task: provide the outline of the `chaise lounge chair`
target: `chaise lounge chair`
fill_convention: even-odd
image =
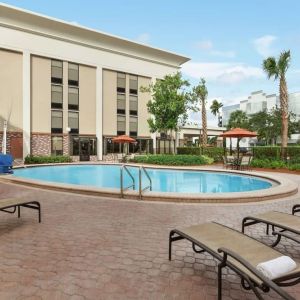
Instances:
[[[300,204],[295,204],[297,205],[294,205],[292,209],[292,213],[293,215],[298,212],[300,212]]]
[[[244,234],[245,227],[260,223],[266,224],[267,228],[266,233],[269,234],[269,227],[272,226],[272,234],[278,237],[272,245],[272,247],[276,247],[281,240],[282,236],[292,240],[300,244],[300,239],[296,239],[295,235],[300,235],[300,217],[293,215],[285,213],[274,211],[270,211],[268,212],[252,216],[248,216],[243,219],[242,224],[242,231]],[[287,234],[286,232],[292,233],[294,235]],[[280,230],[275,230],[277,228]]]
[[[241,284],[244,289],[253,291],[258,299],[263,299],[259,289],[265,293],[273,290],[284,299],[289,300],[294,299],[279,286],[289,286],[294,285],[300,282],[300,264],[296,262],[296,268],[291,271],[271,280],[265,276],[255,267],[259,264],[274,259],[280,258],[282,254],[274,249],[238,231],[217,223],[204,223],[179,230],[175,229],[170,232],[169,239],[169,260],[171,260],[172,248],[172,242],[185,239],[191,242],[193,250],[197,253],[207,252],[219,261],[218,268],[218,299],[222,300],[222,269],[227,266],[241,277]]]
[[[0,152],[0,175],[1,173],[8,174],[12,174],[13,172],[12,167],[13,163],[13,159],[12,155],[8,154],[1,154]]]
[[[20,218],[21,208],[22,207],[30,208],[36,210],[38,210],[38,214],[39,224],[41,221],[41,207],[39,202],[37,201],[30,201],[22,199],[14,198],[10,198],[8,199],[0,199],[0,211],[1,211],[13,214],[14,213],[18,210],[18,218]]]

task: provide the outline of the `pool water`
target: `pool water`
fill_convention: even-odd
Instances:
[[[164,169],[158,169],[146,168],[152,180],[152,191],[157,192],[197,193],[219,193],[242,192],[266,189],[272,187],[272,182],[262,179],[258,177],[222,172],[199,171]],[[73,165],[71,166],[49,166],[15,169],[13,176],[18,177],[54,183],[60,183],[87,186],[98,188],[109,188],[120,189],[120,165]],[[136,167],[128,167],[135,180],[135,190],[137,190],[139,185],[139,169]],[[124,187],[131,185],[132,181],[127,173],[124,171]],[[150,183],[144,173],[142,176],[142,186],[145,187]]]

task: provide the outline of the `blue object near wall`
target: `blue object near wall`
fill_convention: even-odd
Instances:
[[[13,166],[13,159],[12,155],[8,154],[1,154],[0,152],[0,175],[2,173],[8,174],[12,174],[13,172],[12,168]]]

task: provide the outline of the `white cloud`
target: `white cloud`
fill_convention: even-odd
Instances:
[[[142,33],[135,39],[139,42],[145,44],[149,43],[150,39],[150,35],[147,33]]]
[[[212,41],[210,40],[203,40],[195,43],[195,47],[201,50],[202,51],[204,51],[213,56],[217,56],[222,57],[232,58],[236,56],[236,53],[233,51],[222,51],[214,49],[214,46]]]
[[[183,65],[182,72],[187,75],[191,77],[199,79],[200,77],[204,77],[205,79],[227,84],[234,84],[245,80],[251,78],[263,78],[264,74],[260,68],[247,65],[243,63],[226,63],[228,62],[220,63],[204,63],[190,62]]]
[[[276,39],[277,41],[277,37],[272,35],[267,35],[263,36],[254,40],[253,43],[256,50],[261,56],[265,57],[269,56],[273,54],[273,50],[271,47],[273,44]]]
[[[196,41],[195,45],[198,49],[203,50],[211,50],[213,47],[213,45],[212,41],[208,40],[205,40],[197,42]]]

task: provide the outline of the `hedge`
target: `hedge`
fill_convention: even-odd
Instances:
[[[203,155],[149,155],[143,155],[141,156],[137,156],[133,159],[131,161],[138,163],[154,164],[161,165],[186,166],[195,165],[202,165],[209,164],[213,163],[213,159]]]
[[[281,160],[265,159],[256,159],[256,158],[252,160],[251,165],[252,167],[261,168],[277,169],[278,168],[286,168],[287,166],[285,162]]]
[[[36,156],[30,155],[25,158],[25,164],[37,164],[56,163],[65,163],[72,162],[72,161],[71,157],[67,156]]]
[[[222,158],[222,157],[224,154],[224,148],[220,147],[205,147],[207,148],[199,147],[179,147],[177,148],[177,152],[178,154],[191,155],[205,155],[210,157],[214,159],[215,162],[224,160]]]
[[[289,146],[291,147],[287,147],[287,155],[290,159],[291,160],[295,160],[300,159],[300,147],[298,146]]]
[[[280,147],[276,146],[259,146],[257,147],[253,147],[253,155],[255,159],[271,159],[275,160],[280,159]]]

